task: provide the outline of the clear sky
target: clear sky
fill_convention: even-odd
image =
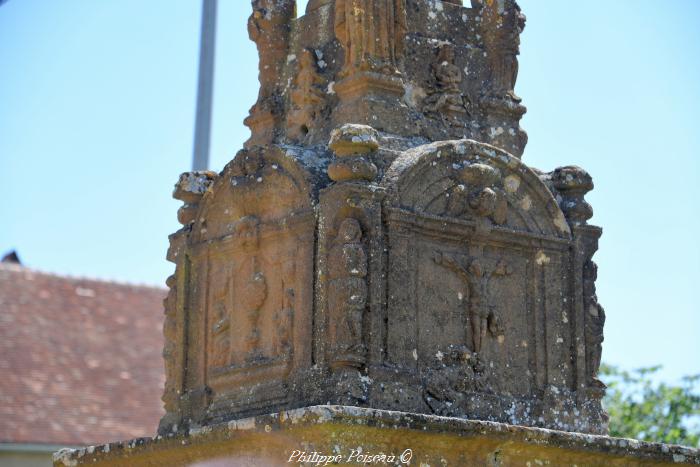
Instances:
[[[15,248],[28,266],[59,273],[162,285],[174,267],[164,260],[168,234],[177,230],[178,203],[169,197],[179,173],[190,169],[201,1],[141,0],[9,0],[0,11],[0,253]],[[664,364],[666,379],[700,371],[700,152],[700,27],[700,2],[693,0],[620,0],[597,2],[553,0],[520,0],[529,23],[522,38],[521,71],[516,90],[530,109],[522,122],[531,137],[523,160],[543,170],[569,164],[581,165],[593,175],[597,187],[588,197],[596,212],[592,222],[605,227],[598,255],[598,295],[608,314],[604,360],[628,367]],[[235,154],[249,134],[242,121],[257,95],[257,55],[245,29],[250,3],[243,0],[220,0],[212,158],[212,168],[219,171]]]

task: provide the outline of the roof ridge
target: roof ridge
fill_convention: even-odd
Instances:
[[[18,272],[25,272],[62,279],[74,281],[94,282],[96,283],[121,286],[125,287],[150,289],[163,291],[168,289],[166,287],[157,285],[119,280],[78,275],[66,274],[43,270],[25,265],[12,263],[0,263],[0,270],[8,270]]]

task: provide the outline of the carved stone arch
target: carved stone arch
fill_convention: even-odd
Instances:
[[[247,216],[254,216],[264,222],[284,221],[286,217],[297,215],[311,209],[312,201],[310,175],[302,165],[293,157],[288,156],[284,151],[276,147],[264,148],[256,147],[251,149],[243,150],[225,167],[215,183],[202,199],[197,217],[193,226],[193,239],[195,243],[227,236],[234,232],[236,221]]]
[[[571,233],[565,217],[551,193],[535,173],[518,159],[492,146],[469,140],[461,140],[429,144],[406,151],[392,163],[385,176],[382,183],[389,193],[387,206],[426,215],[453,218],[469,222],[477,222],[486,220],[495,228],[501,227],[542,236],[570,239]]]

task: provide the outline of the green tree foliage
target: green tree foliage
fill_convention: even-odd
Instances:
[[[601,379],[609,386],[604,402],[610,417],[610,436],[631,438],[649,441],[700,447],[700,375],[684,377],[678,385],[670,385],[659,381],[655,376],[661,368],[660,366],[639,369],[628,372],[613,366],[601,365]]]

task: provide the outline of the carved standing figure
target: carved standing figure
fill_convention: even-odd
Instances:
[[[303,138],[308,132],[317,116],[318,107],[323,103],[325,96],[320,87],[324,81],[317,71],[317,66],[315,53],[305,48],[300,55],[299,62],[299,69],[294,81],[294,86],[291,92],[291,100],[292,108],[288,115],[288,135],[293,138],[299,140]]]
[[[228,302],[230,299],[230,281],[227,277],[226,285],[215,298],[214,309],[214,323],[211,330],[212,336],[212,357],[211,366],[215,368],[225,367],[230,364],[231,343],[230,330],[230,316],[228,308]]]
[[[275,353],[278,355],[284,355],[288,354],[291,348],[291,330],[292,320],[294,312],[293,305],[295,297],[295,290],[291,288],[286,288],[283,293],[282,302],[282,309],[276,313],[273,319],[277,332],[277,340],[275,344]]]
[[[283,263],[282,270],[283,293],[281,310],[278,311],[273,318],[277,333],[277,339],[275,345],[275,353],[279,355],[290,353],[292,340],[292,325],[294,313],[294,308],[295,294],[294,283],[296,268],[294,260],[290,260]]]
[[[595,262],[589,260],[584,266],[583,271],[583,285],[585,316],[585,337],[587,353],[588,371],[589,384],[594,387],[598,387],[604,384],[598,380],[598,373],[601,362],[602,350],[602,343],[604,339],[603,331],[606,318],[605,312],[603,308],[598,302],[596,291],[595,282],[597,278],[597,266]]]
[[[296,16],[296,0],[251,0],[253,11],[248,21],[248,29],[249,37],[257,46],[259,58],[259,76],[260,88],[257,101],[250,110],[250,116],[243,122],[255,132],[257,125],[275,125],[275,115],[281,114],[281,88],[283,84],[279,82],[283,67],[286,62],[289,46],[289,36],[291,20]]]
[[[406,0],[336,0],[335,11],[335,34],[345,50],[345,64],[341,73],[344,77],[356,71],[377,71],[389,74],[398,73],[399,63],[404,51],[404,37],[407,31],[406,6]]]
[[[515,0],[484,0],[483,5],[483,22],[482,20],[484,42],[490,62],[491,68],[492,94],[496,97],[510,99],[520,103],[520,98],[514,94],[514,89],[518,74],[519,66],[517,57],[520,51],[520,35],[524,29],[526,19],[519,6]]]
[[[363,317],[366,306],[368,292],[367,287],[367,256],[362,243],[362,231],[359,222],[352,218],[346,218],[340,225],[337,237],[328,257],[329,277],[329,319],[336,352],[333,358],[333,365],[339,367],[361,367],[365,360],[366,349],[363,341],[362,328]]]

